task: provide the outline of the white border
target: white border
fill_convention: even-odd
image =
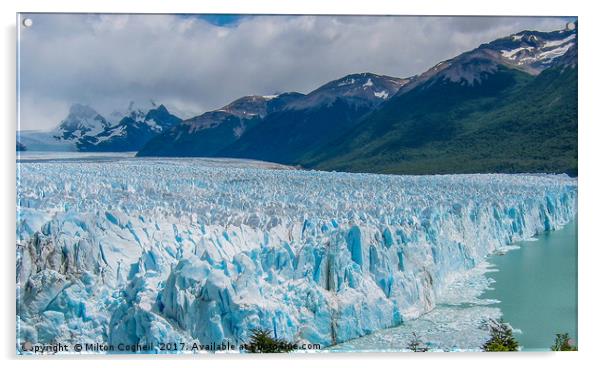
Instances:
[[[602,259],[600,240],[600,216],[597,212],[602,209],[601,196],[600,166],[602,140],[600,111],[601,81],[599,70],[601,61],[600,26],[602,15],[594,1],[541,1],[509,0],[491,2],[475,0],[429,0],[398,2],[387,0],[358,1],[354,0],[224,0],[217,1],[185,0],[59,0],[45,1],[23,0],[4,0],[0,2],[2,29],[1,69],[3,83],[0,92],[0,111],[2,118],[2,164],[3,170],[0,232],[3,236],[2,304],[2,332],[0,336],[0,346],[3,360],[13,360],[5,363],[28,366],[41,365],[54,367],[114,365],[128,367],[134,364],[142,364],[146,367],[187,366],[194,364],[221,366],[260,365],[268,367],[320,365],[354,366],[377,365],[397,366],[408,365],[433,366],[472,366],[505,367],[518,361],[545,366],[576,366],[594,361],[597,347],[600,343],[600,289],[601,276],[599,263]],[[323,14],[393,14],[416,15],[556,15],[579,16],[579,227],[579,353],[461,354],[353,354],[252,357],[225,356],[201,357],[201,361],[192,362],[172,357],[124,357],[113,357],[107,360],[89,357],[77,360],[65,359],[25,359],[14,356],[15,327],[15,265],[14,258],[15,230],[15,148],[16,102],[15,92],[16,14],[22,12],[224,13]]]

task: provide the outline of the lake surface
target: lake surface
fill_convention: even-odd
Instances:
[[[542,234],[534,241],[522,242],[518,244],[520,248],[501,256],[492,256],[490,261],[499,271],[488,275],[495,280],[491,290],[486,291],[482,297],[500,300],[498,306],[503,314],[503,318],[522,333],[516,335],[524,350],[548,350],[553,343],[556,333],[567,332],[573,339],[577,339],[577,219],[559,230]]]

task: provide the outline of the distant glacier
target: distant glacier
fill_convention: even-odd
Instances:
[[[241,343],[247,341],[251,330],[260,326],[289,341],[305,341],[329,346],[412,320],[432,310],[458,279],[481,266],[487,255],[547,230],[557,229],[572,220],[577,214],[577,180],[564,175],[511,175],[497,174],[406,176],[272,169],[268,165],[225,160],[126,158],[113,161],[82,160],[17,163],[17,342],[88,342],[137,344],[185,341]]]

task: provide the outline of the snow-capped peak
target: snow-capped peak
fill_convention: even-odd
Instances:
[[[569,23],[565,29],[552,32],[523,31],[506,38],[495,41],[485,46],[497,50],[505,61],[520,67],[527,67],[532,68],[534,72],[538,72],[544,69],[548,66],[557,58],[565,54],[572,47],[577,44],[576,23]]]
[[[117,125],[123,118],[128,117],[132,118],[136,121],[143,122],[147,113],[151,110],[161,107],[152,99],[144,100],[140,102],[133,100],[129,102],[125,110],[115,110],[109,114],[109,118],[112,124],[113,125]]]
[[[542,71],[561,62],[570,63],[571,55],[576,54],[577,38],[577,23],[570,23],[565,29],[551,32],[524,31],[504,37],[482,45],[477,48],[459,55],[451,59],[443,61],[418,76],[410,78],[408,83],[398,93],[405,93],[419,86],[439,78],[454,82],[470,85],[480,82],[487,74],[493,74],[498,70],[500,65],[521,70],[535,76]]]
[[[363,103],[376,104],[380,103],[396,93],[405,84],[410,80],[364,72],[364,73],[351,74],[328,83],[311,92],[305,98],[295,102],[295,106],[305,107],[309,105],[317,105],[325,103],[330,103],[338,98],[347,99],[356,103]]]
[[[77,139],[86,135],[94,135],[99,133],[110,125],[105,119],[92,108],[90,106],[77,103],[72,105],[66,118],[59,123],[58,127],[54,131],[52,135],[58,139],[67,140]]]

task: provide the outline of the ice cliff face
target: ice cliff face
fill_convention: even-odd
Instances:
[[[483,261],[487,255],[513,242],[563,225],[576,215],[577,181],[564,176],[504,175],[396,176],[263,169],[257,166],[245,167],[227,161],[138,159],[113,162],[55,162],[19,164],[17,211],[17,332],[19,341],[141,343],[195,340],[204,343],[247,340],[251,328],[265,327],[279,337],[329,345],[402,323],[432,309],[448,284]]]

